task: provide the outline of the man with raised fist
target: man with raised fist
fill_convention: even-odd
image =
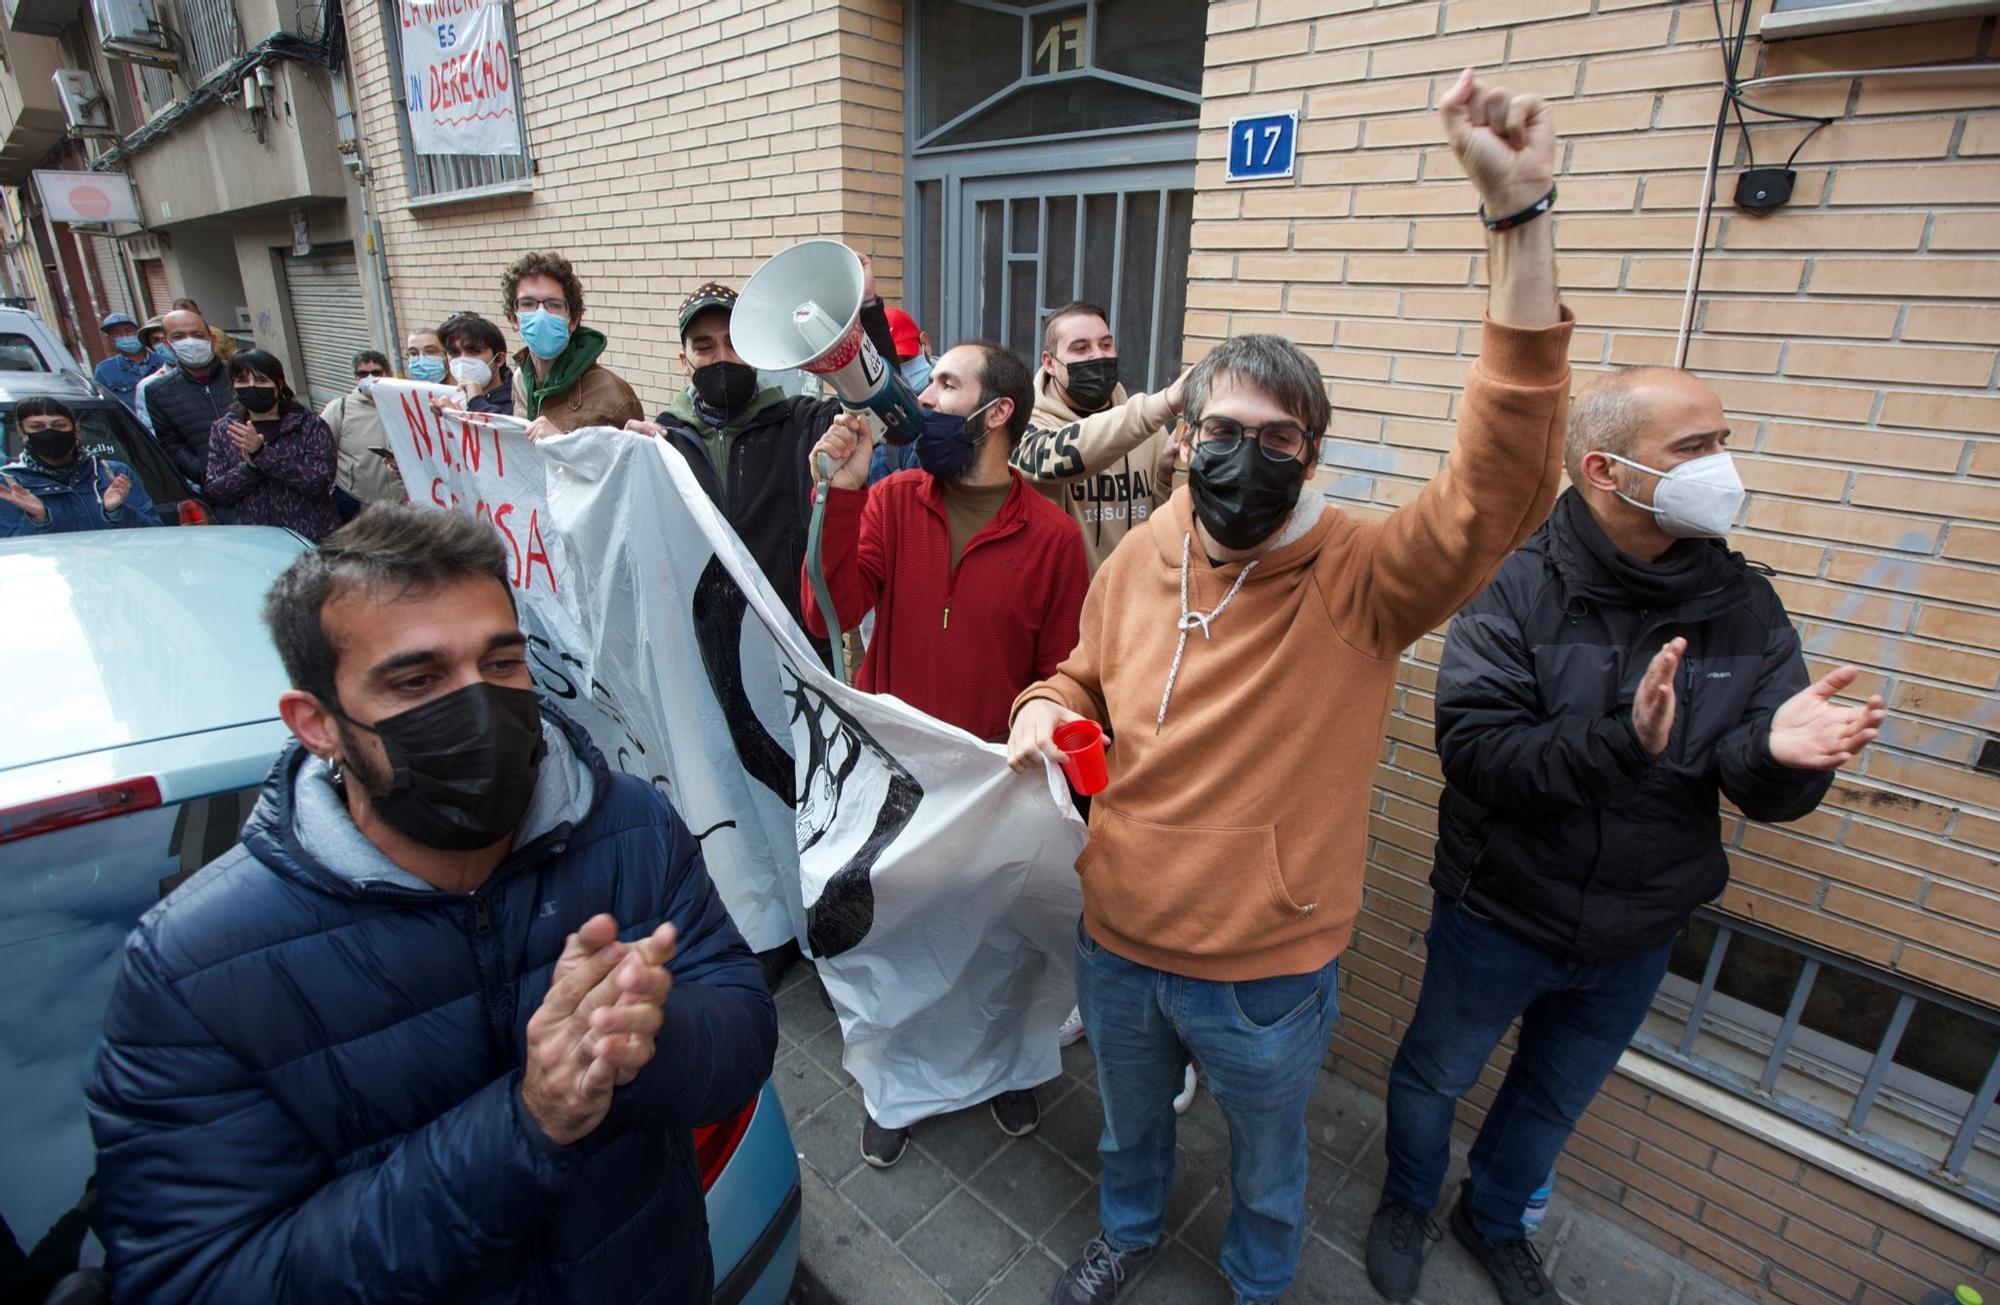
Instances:
[[[1549,221],[1556,137],[1540,100],[1482,86],[1468,69],[1442,103],[1444,126],[1491,230],[1489,311],[1463,400],[1457,440],[1441,472],[1409,505],[1379,521],[1356,521],[1307,489],[1331,415],[1319,368],[1287,340],[1260,334],[1224,341],[1184,382],[1192,433],[1189,481],[1101,566],[1083,607],[1079,645],[1055,673],[1015,700],[1009,761],[1024,770],[1056,755],[1051,733],[1064,721],[1088,717],[1112,734],[1109,786],[1094,800],[1081,870],[1084,911],[1077,942],[1079,1003],[1095,1052],[1104,1111],[1100,1227],[1053,1292],[1059,1305],[1110,1303],[1162,1237],[1174,1155],[1174,1100],[1189,1055],[1198,1061],[1230,1129],[1232,1209],[1219,1260],[1237,1303],[1275,1301],[1295,1276],[1305,1230],[1306,1110],[1337,1015],[1336,971],[1361,905],[1372,779],[1401,652],[1456,611],[1542,521],[1556,493],[1568,390],[1569,317],[1559,308]]]

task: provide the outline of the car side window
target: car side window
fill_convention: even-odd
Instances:
[[[29,337],[17,333],[0,332],[0,371],[29,372],[46,372],[51,370],[39,351]]]

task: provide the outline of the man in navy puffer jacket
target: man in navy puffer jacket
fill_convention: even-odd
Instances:
[[[106,1241],[121,1301],[476,1301],[707,1302],[713,1288],[703,1199],[690,1130],[740,1112],[771,1072],[776,1013],[753,960],[710,883],[696,842],[658,791],[609,767],[581,730],[534,696],[498,537],[470,518],[426,509],[376,506],[293,566],[271,591],[266,614],[294,685],[279,707],[298,741],[281,756],[238,845],[148,913],[128,942],[89,1096]]]

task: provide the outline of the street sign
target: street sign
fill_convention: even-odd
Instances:
[[[1226,173],[1226,181],[1244,181],[1292,177],[1294,171],[1297,135],[1297,111],[1233,118],[1229,126],[1229,148]]]
[[[32,174],[47,214],[52,220],[70,223],[100,224],[114,222],[140,222],[140,217],[135,194],[129,179],[124,174],[80,171],[35,170]]]

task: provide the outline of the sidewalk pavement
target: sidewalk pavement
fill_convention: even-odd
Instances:
[[[809,964],[790,970],[777,995],[781,1040],[774,1077],[800,1156],[804,1203],[797,1305],[1045,1305],[1062,1268],[1098,1230],[1097,1141],[1102,1118],[1088,1042],[1064,1049],[1062,1077],[1038,1089],[1043,1119],[1036,1133],[1017,1140],[1002,1135],[985,1105],[917,1124],[904,1157],[886,1172],[864,1165],[858,1149],[864,1112],[858,1086],[840,1069],[841,1034]],[[1297,1280],[1283,1299],[1296,1305],[1378,1301],[1363,1268],[1365,1237],[1383,1176],[1382,1101],[1333,1074],[1326,1074],[1309,1108],[1308,1236]],[[1227,1131],[1220,1112],[1205,1086],[1180,1122],[1174,1189],[1167,1208],[1169,1239],[1120,1298],[1138,1305],[1229,1305],[1230,1293],[1216,1265],[1229,1208]],[[1568,1305],[1749,1305],[1747,1300],[1599,1217],[1568,1205],[1559,1191],[1548,1225],[1538,1237],[1551,1278]],[[1430,1254],[1419,1305],[1479,1305],[1498,1299],[1484,1274],[1448,1232]],[[1447,1181],[1440,1223],[1465,1167],[1461,1147]]]

